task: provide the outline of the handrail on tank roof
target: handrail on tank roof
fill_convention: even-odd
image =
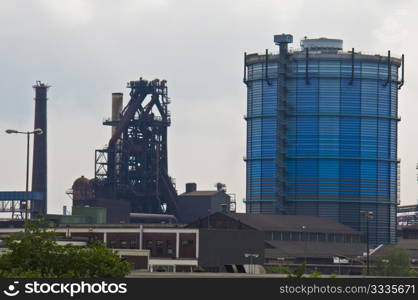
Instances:
[[[360,51],[356,51],[355,54],[369,56],[376,56],[387,57],[387,51],[386,53],[382,52]],[[290,54],[294,54],[305,53],[301,48],[294,48],[290,47],[288,51]],[[333,54],[336,52],[324,52],[320,50],[310,50],[309,53],[311,55],[323,53],[326,54]],[[265,52],[256,52],[252,53],[247,53],[247,57],[249,57],[253,55],[261,56],[265,56]],[[338,50],[337,49],[336,54],[344,54],[351,55],[351,50]],[[402,55],[401,55],[397,53],[393,53],[391,50],[391,58],[397,59],[401,59]],[[271,56],[278,56],[280,52],[276,51],[272,51],[268,53]]]

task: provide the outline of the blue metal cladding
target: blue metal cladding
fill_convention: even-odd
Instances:
[[[4,192],[0,192],[0,201],[22,201],[26,200],[26,192],[24,191],[2,191]],[[27,196],[28,200],[34,200],[39,201],[43,199],[43,193],[39,192],[28,192]]]
[[[265,71],[264,64],[249,66],[248,73],[252,79],[248,84],[247,130],[247,135],[251,137],[247,141],[247,197],[257,201],[253,208],[255,212],[264,213],[274,213],[273,208],[277,198],[277,186],[276,182],[277,174],[277,166],[276,162],[277,152],[277,117],[276,113],[278,108],[278,83],[277,79],[269,83],[265,79]],[[269,64],[268,71],[271,79],[278,73],[278,67],[275,62],[274,64]]]
[[[379,62],[370,60],[361,55],[356,55],[353,80],[351,60],[341,59],[320,59],[309,61],[308,70],[309,81],[306,80],[306,61],[299,56],[298,59],[290,59],[287,67],[286,92],[288,107],[285,158],[286,176],[286,187],[284,191],[277,185],[277,158],[281,151],[278,141],[277,114],[279,101],[278,82],[279,67],[277,61],[268,65],[270,84],[265,79],[265,66],[263,62],[248,64],[247,159],[247,190],[246,199],[247,211],[253,213],[278,213],[278,207],[285,207],[285,213],[292,214],[323,216],[333,218],[356,229],[365,231],[365,223],[359,211],[373,211],[375,217],[370,222],[370,241],[374,244],[395,243],[395,219],[397,200],[397,92],[398,64],[391,64],[391,79],[388,83],[387,59],[383,59]],[[286,203],[280,203],[278,193],[286,193]]]

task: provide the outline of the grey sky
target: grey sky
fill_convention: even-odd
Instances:
[[[1,0],[0,5],[0,80],[1,91],[0,130],[11,128],[26,130],[33,127],[34,95],[31,85],[38,79],[50,84],[48,109],[49,193],[49,212],[60,212],[64,204],[71,204],[64,192],[79,175],[94,177],[94,150],[108,143],[110,128],[101,125],[102,119],[110,115],[111,92],[123,92],[128,102],[127,81],[141,77],[167,79],[171,99],[172,125],[169,131],[169,174],[176,178],[178,192],[184,192],[184,182],[197,181],[199,189],[212,189],[215,182],[220,181],[226,184],[229,192],[236,193],[239,201],[245,196],[245,129],[246,89],[242,82],[243,64],[243,52],[261,52],[268,48],[274,51],[273,35],[279,33],[293,33],[296,47],[303,36],[340,38],[344,40],[344,48],[383,53],[390,49],[394,55],[406,54],[406,82],[399,94],[399,113],[402,118],[399,128],[399,156],[401,160],[401,204],[415,203],[418,193],[415,165],[418,160],[418,135],[417,100],[412,96],[418,94],[418,42],[414,37],[417,29],[418,2],[414,1],[242,1],[184,1],[155,0],[151,1],[63,0]],[[24,190],[25,168],[25,140],[23,136],[11,136],[0,133],[0,190]]]

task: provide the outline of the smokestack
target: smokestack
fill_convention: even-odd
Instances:
[[[197,190],[197,184],[195,183],[186,183],[186,187],[185,185],[186,191],[184,192],[188,193],[193,192]]]
[[[43,193],[43,200],[33,201],[32,210],[32,215],[35,216],[39,213],[46,215],[47,211],[47,91],[49,86],[38,81],[32,86],[35,90],[35,115],[34,128],[41,128],[44,134],[38,135],[34,135],[33,162],[32,179],[32,191]]]
[[[123,106],[123,93],[112,93],[112,121],[118,121],[120,120],[120,116],[122,112]],[[111,129],[111,133],[113,137],[113,135],[117,127],[117,126],[113,125]]]

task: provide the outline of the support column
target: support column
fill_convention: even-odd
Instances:
[[[139,249],[143,249],[143,225],[140,225],[139,240]]]
[[[180,244],[179,232],[176,232],[176,257],[178,260],[179,256],[179,242]]]
[[[196,233],[196,256],[195,254],[197,260],[199,257],[199,239],[200,231],[199,229]]]

